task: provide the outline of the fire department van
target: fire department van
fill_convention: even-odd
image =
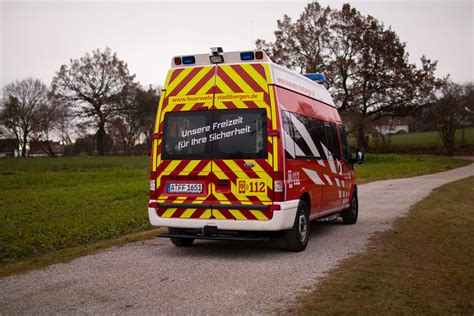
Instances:
[[[223,52],[221,48],[214,48],[211,53],[174,57],[164,85],[157,113],[153,138],[150,181],[149,219],[152,225],[170,228],[159,237],[168,237],[177,246],[190,246],[195,239],[236,240],[260,240],[272,235],[283,235],[287,249],[291,251],[303,251],[308,243],[310,222],[316,220],[332,220],[342,217],[343,224],[353,224],[357,221],[358,211],[357,187],[354,176],[353,163],[363,161],[363,150],[357,152],[357,159],[352,159],[347,143],[345,130],[332,99],[322,82],[324,78],[319,74],[301,75],[273,63],[263,51]]]

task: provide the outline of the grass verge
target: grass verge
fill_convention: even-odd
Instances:
[[[474,176],[463,180],[451,183],[434,190],[430,196],[413,206],[407,216],[396,220],[391,230],[378,234],[372,239],[367,252],[345,260],[316,286],[314,291],[301,299],[299,309],[291,311],[301,315],[312,314],[324,315],[345,314],[369,315],[390,314],[405,315],[415,314],[436,315],[461,314],[472,315],[474,311],[474,240],[472,234],[474,223]]]
[[[360,165],[355,165],[357,180],[358,184],[379,180],[410,177],[439,172],[448,170],[470,164],[472,161],[451,158],[447,157],[420,155],[372,154],[368,154],[365,163]]]

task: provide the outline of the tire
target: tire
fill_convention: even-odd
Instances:
[[[284,231],[284,237],[286,249],[293,252],[299,252],[305,250],[308,243],[309,237],[309,227],[310,229],[309,214],[308,207],[304,201],[300,200],[296,214],[295,220],[293,226],[288,230]]]
[[[342,212],[341,215],[343,220],[343,224],[349,225],[354,224],[357,222],[358,216],[358,202],[357,191],[354,191],[352,195],[352,199],[349,208]]]
[[[195,239],[191,238],[172,238],[174,237],[170,238],[171,242],[177,247],[190,247],[193,243]],[[169,228],[169,233],[177,233],[177,230],[173,228]]]

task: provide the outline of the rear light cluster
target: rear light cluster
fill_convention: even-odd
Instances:
[[[284,183],[283,174],[282,172],[275,172],[274,175],[274,200],[277,201],[283,201],[284,199],[284,193],[285,187]]]
[[[252,51],[248,52],[244,52],[240,53],[240,56],[241,60],[248,60],[259,59],[263,59],[263,52],[261,51],[257,51],[255,52]]]
[[[150,200],[156,200],[156,172],[151,172],[150,175],[150,183],[149,181],[150,189]]]
[[[195,57],[193,56],[185,56],[181,57],[174,57],[174,61],[175,65],[179,65],[183,64],[185,65],[190,64],[194,64],[195,62]]]

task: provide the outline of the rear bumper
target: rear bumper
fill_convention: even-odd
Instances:
[[[227,220],[205,219],[192,219],[170,218],[162,218],[158,216],[155,208],[149,207],[148,210],[150,222],[152,226],[180,228],[190,228],[197,229],[202,228],[205,226],[215,226],[220,230],[264,231],[278,231],[288,229],[292,227],[295,219],[298,204],[300,200],[291,200],[293,201],[278,202],[274,202],[274,204],[280,205],[280,210],[274,211],[272,219],[263,221],[259,220]]]

